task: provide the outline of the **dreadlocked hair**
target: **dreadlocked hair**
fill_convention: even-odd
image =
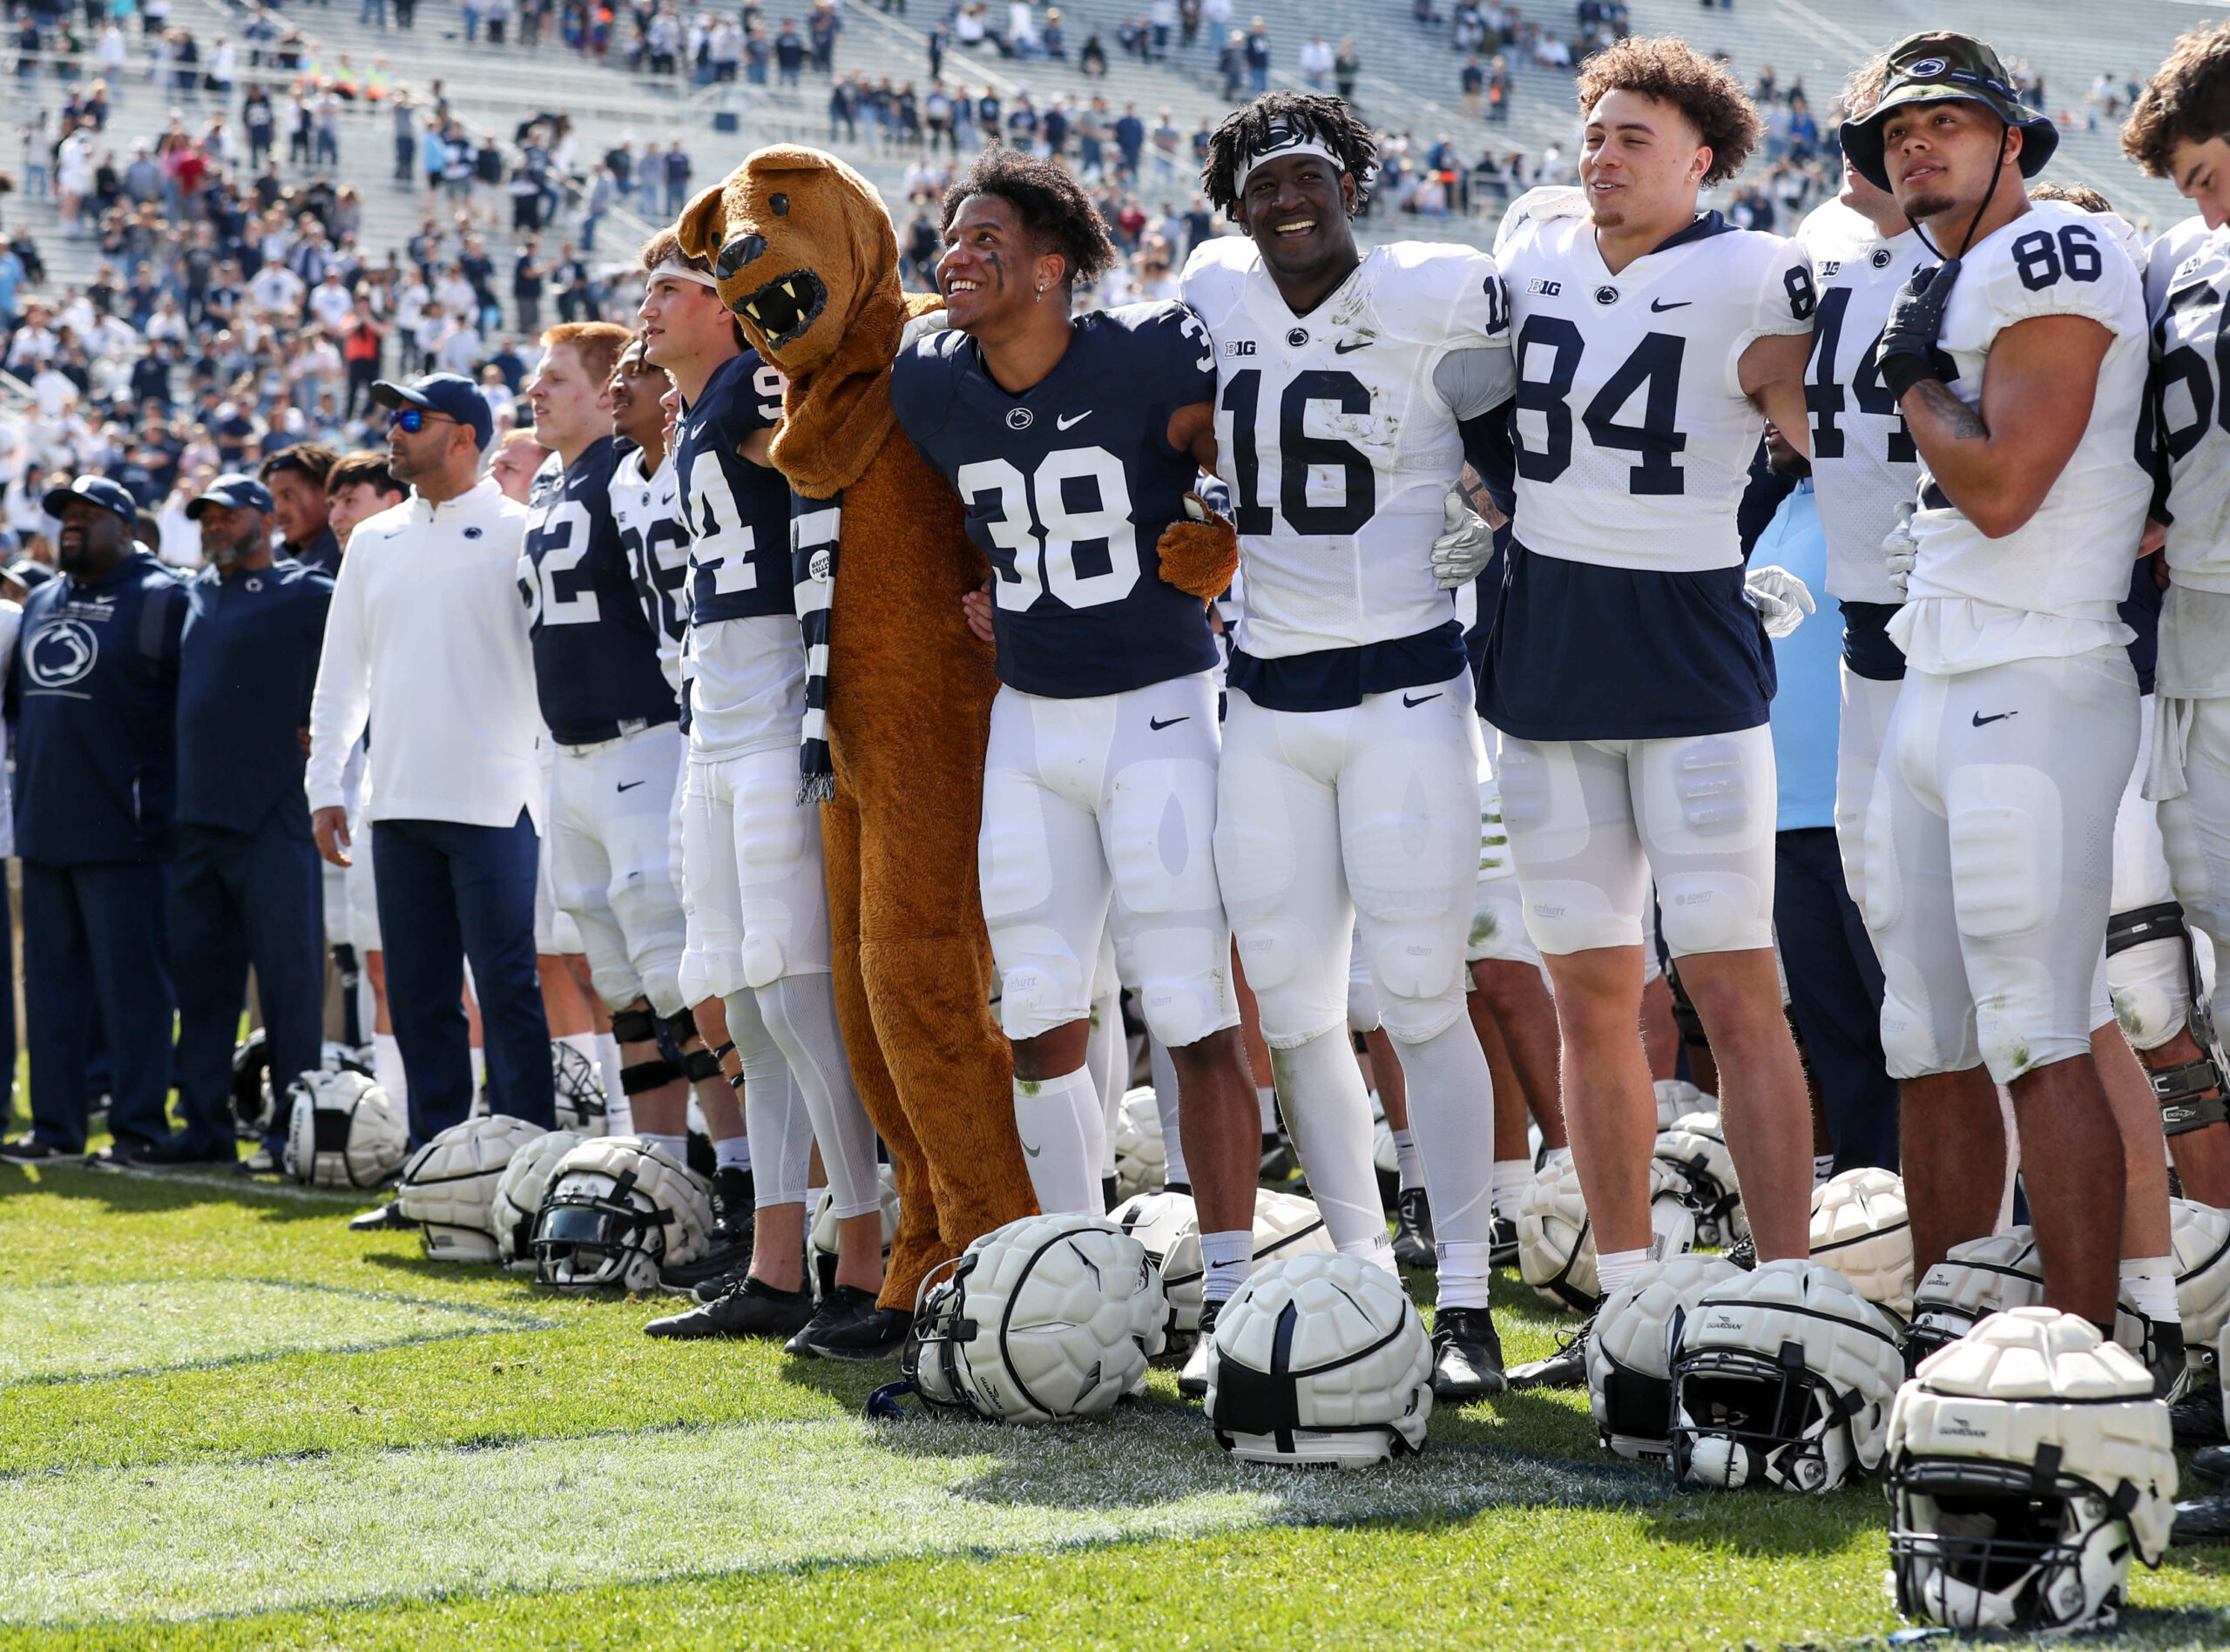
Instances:
[[[1200,178],[1204,192],[1216,211],[1230,213],[1238,205],[1240,171],[1249,155],[1268,146],[1273,125],[1285,125],[1321,143],[1336,157],[1356,186],[1350,212],[1359,212],[1368,199],[1379,152],[1375,134],[1343,98],[1323,93],[1281,91],[1262,95],[1229,114],[1211,136]]]
[[[1037,251],[1057,253],[1065,260],[1064,283],[1071,287],[1095,283],[1116,260],[1116,252],[1105,220],[1072,174],[1057,163],[1002,145],[982,152],[965,173],[949,188],[942,201],[941,233],[947,236],[963,204],[974,195],[989,195],[1004,200],[1012,206]]]

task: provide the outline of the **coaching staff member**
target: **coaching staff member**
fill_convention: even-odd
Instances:
[[[44,1163],[83,1153],[88,1124],[88,1069],[97,1006],[110,1063],[112,1144],[93,1157],[105,1167],[176,1162],[181,1150],[166,1124],[173,999],[165,940],[165,864],[172,851],[179,635],[186,606],[180,580],[132,541],[136,509],[132,495],[113,479],[85,475],[43,496],[44,509],[60,522],[57,558],[61,575],[30,593],[9,693],[17,710],[17,852],[23,859],[24,962],[32,1130],[0,1150],[14,1163]]]
[[[369,723],[372,845],[389,1008],[407,1076],[412,1140],[416,1144],[466,1117],[473,1097],[462,966],[469,956],[483,1022],[490,1111],[554,1125],[550,1041],[539,990],[533,941],[542,779],[536,750],[541,730],[526,616],[515,583],[528,513],[477,473],[493,428],[490,406],[469,380],[439,373],[404,386],[380,381],[371,394],[389,413],[389,471],[413,496],[355,527],[336,583],[313,705],[307,793],[319,852],[336,865],[350,859],[341,770],[350,748]]]
[[[237,1156],[229,1101],[233,1047],[253,962],[275,1091],[283,1096],[293,1077],[320,1064],[323,982],[321,875],[304,792],[304,741],[333,582],[326,573],[273,554],[274,494],[253,476],[220,475],[186,510],[199,526],[206,564],[191,582],[179,664],[178,845],[170,878],[170,935],[179,1012],[174,1068],[183,1125],[179,1152],[225,1163]]]

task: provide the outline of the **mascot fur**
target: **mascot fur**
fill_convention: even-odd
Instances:
[[[821,793],[838,1012],[858,1091],[893,1160],[902,1210],[880,1305],[911,1311],[922,1276],[980,1235],[1037,1210],[1012,1113],[1010,1049],[989,1011],[991,961],[978,890],[976,849],[990,710],[997,685],[991,651],[968,632],[960,598],[990,577],[988,561],[965,534],[961,502],[899,429],[889,399],[889,373],[908,320],[942,307],[942,299],[902,293],[894,229],[874,187],[834,157],[804,146],[760,149],[723,182],[695,197],[675,226],[682,247],[714,263],[720,295],[761,355],[787,376],[788,390],[771,459],[804,502],[797,521],[802,550],[813,501],[836,505],[833,588],[802,587],[800,611],[814,642],[814,600],[825,603],[825,662],[808,693],[808,734],[825,727],[825,772],[815,776],[809,738],[807,783]]]

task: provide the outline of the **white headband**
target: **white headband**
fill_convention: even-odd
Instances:
[[[1263,148],[1247,154],[1240,168],[1234,189],[1242,193],[1253,172],[1271,160],[1288,156],[1306,154],[1318,156],[1330,162],[1335,171],[1346,172],[1342,159],[1319,139],[1295,131],[1287,127],[1274,128],[1270,143]]]
[[[717,290],[718,281],[712,273],[696,269],[670,255],[647,273],[646,283],[663,276],[695,284]]]

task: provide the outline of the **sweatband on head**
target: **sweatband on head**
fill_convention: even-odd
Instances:
[[[660,277],[668,277],[715,289],[718,286],[717,279],[711,272],[697,270],[670,255],[646,273],[646,283]]]
[[[1285,125],[1274,126],[1264,146],[1247,154],[1240,169],[1235,189],[1242,193],[1253,172],[1274,159],[1294,155],[1315,155],[1330,162],[1336,172],[1346,172],[1343,161],[1323,141]]]

